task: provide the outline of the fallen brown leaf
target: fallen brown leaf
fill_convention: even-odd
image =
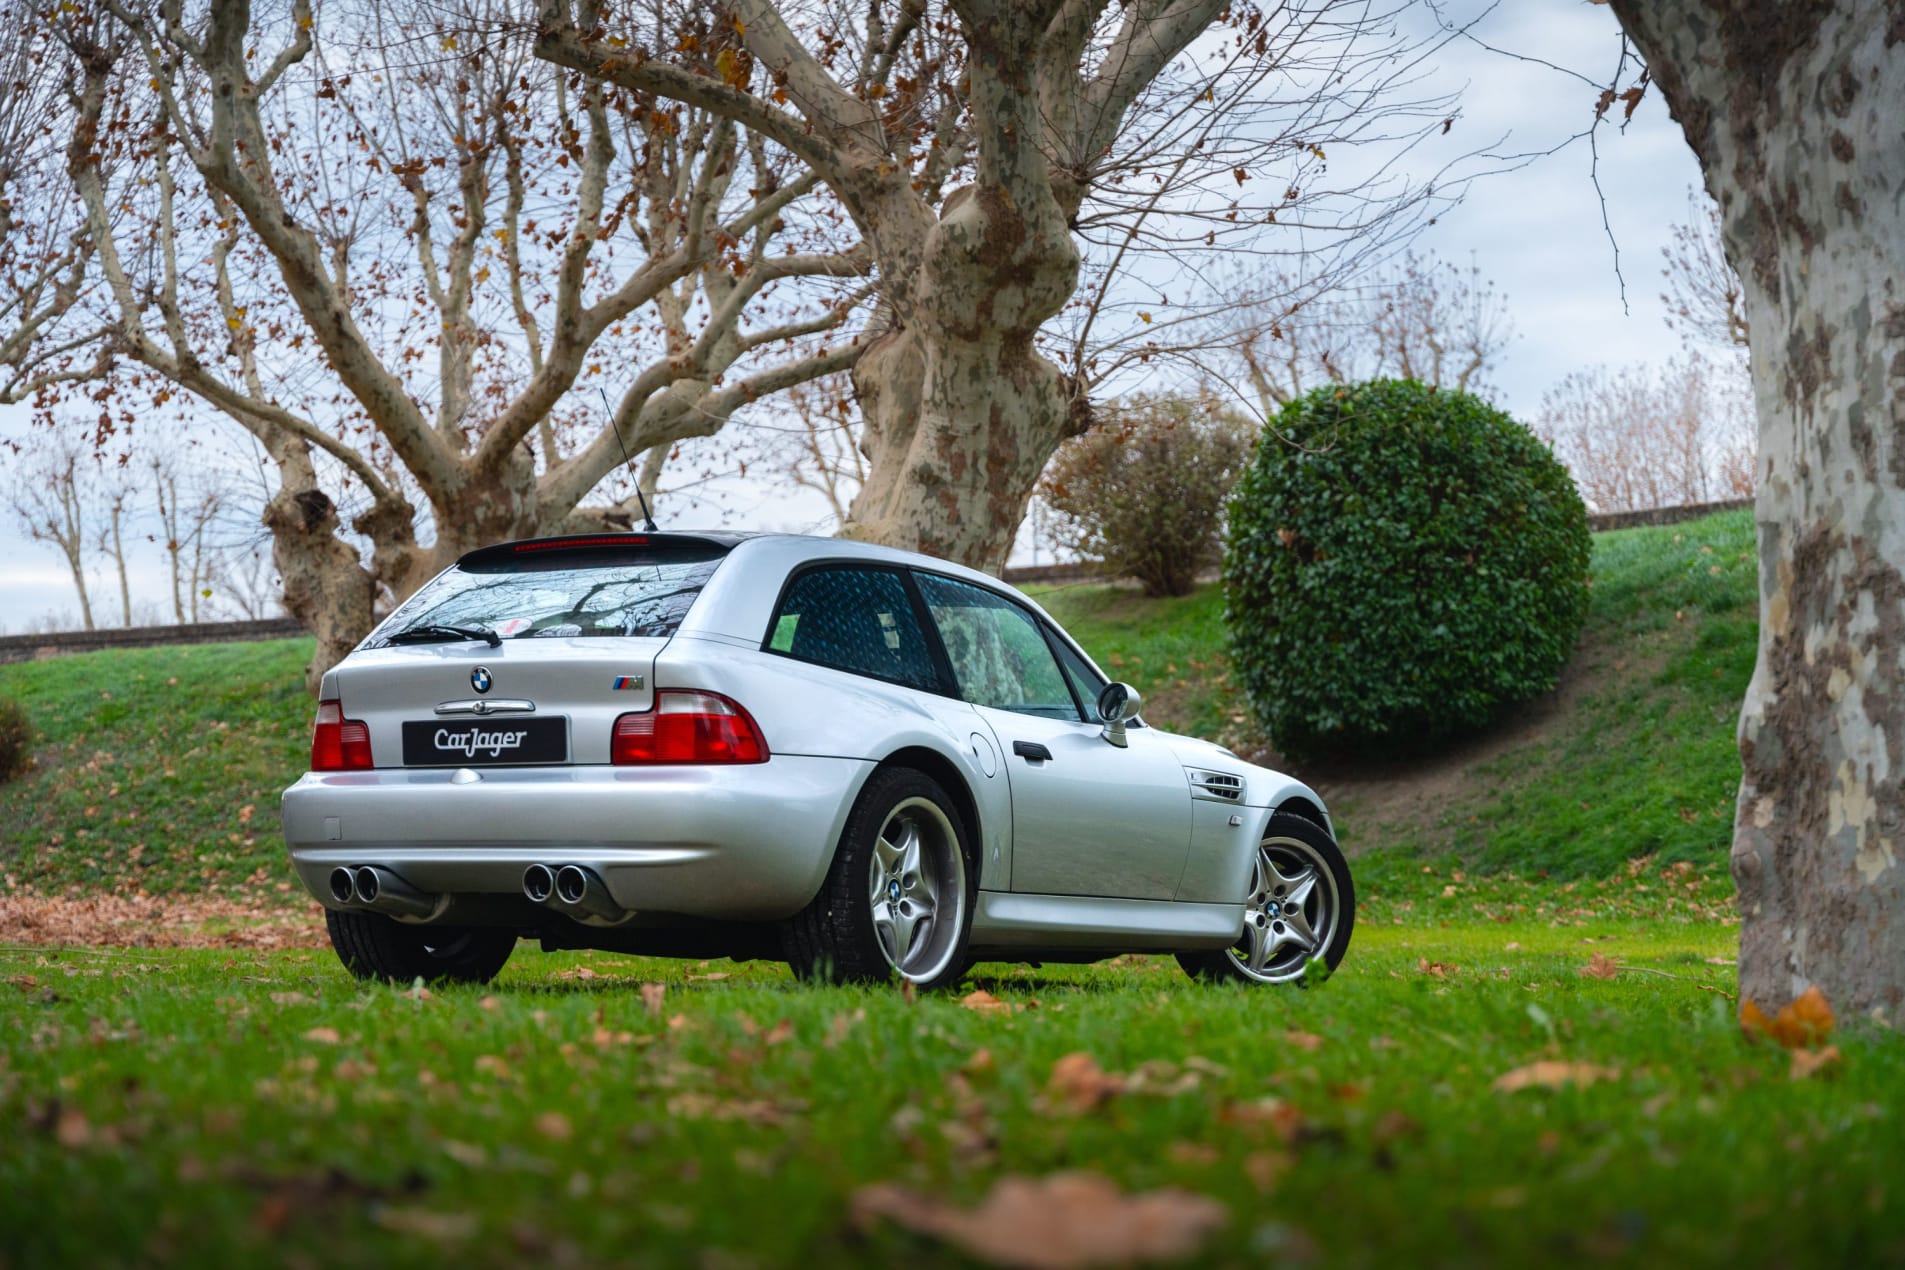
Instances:
[[[335,1045],[340,1043],[340,1035],[336,1029],[327,1026],[313,1027],[303,1034],[304,1039],[318,1043]]]
[[[939,1239],[987,1264],[1043,1270],[1189,1258],[1230,1219],[1225,1207],[1209,1197],[1175,1188],[1126,1195],[1101,1175],[1067,1172],[1040,1179],[1013,1176],[1000,1179],[977,1208],[963,1209],[897,1185],[883,1183],[861,1188],[852,1196],[854,1221],[864,1227],[882,1218],[915,1233]]]
[[[960,1000],[959,1004],[965,1008],[984,1013],[1011,1013],[1014,1007],[987,991],[978,988]]]
[[[1541,1060],[1505,1073],[1494,1081],[1491,1088],[1498,1092],[1511,1093],[1530,1088],[1558,1088],[1570,1084],[1585,1086],[1601,1080],[1618,1079],[1619,1070],[1586,1063],[1557,1060]]]
[[[1448,973],[1457,968],[1447,963],[1420,958],[1417,967],[1419,973],[1439,979],[1445,979]]]
[[[1620,968],[1618,962],[1602,953],[1596,952],[1591,957],[1587,965],[1577,971],[1580,975],[1600,980],[1609,980],[1616,977]]]
[[[1740,1012],[1740,1024],[1747,1039],[1753,1040],[1764,1034],[1785,1048],[1791,1049],[1816,1047],[1828,1037],[1835,1023],[1834,1014],[1824,995],[1815,984],[1769,1019],[1758,1004],[1749,999],[1743,1002]]]
[[[639,988],[640,996],[644,1006],[649,1014],[654,1017],[659,1017],[662,1011],[666,988],[665,984],[644,982]]]
[[[1795,1081],[1807,1079],[1817,1075],[1829,1075],[1836,1071],[1843,1059],[1837,1046],[1827,1046],[1819,1051],[1797,1048],[1790,1051],[1790,1078]]]
[[[1124,1090],[1127,1084],[1123,1076],[1103,1071],[1089,1054],[1077,1052],[1065,1056],[1055,1063],[1048,1079],[1046,1095],[1050,1101],[1073,1114],[1082,1114],[1096,1109]]]
[[[1307,1052],[1313,1053],[1319,1050],[1323,1043],[1323,1038],[1315,1034],[1294,1030],[1285,1032],[1283,1038],[1284,1043],[1294,1048]]]
[[[538,1115],[534,1123],[536,1131],[542,1136],[557,1141],[567,1141],[574,1135],[570,1119],[561,1111],[548,1111]]]
[[[402,1207],[387,1207],[378,1211],[375,1218],[377,1224],[384,1229],[397,1233],[421,1237],[439,1242],[457,1242],[468,1238],[476,1232],[479,1223],[474,1215],[442,1213],[418,1208]]]

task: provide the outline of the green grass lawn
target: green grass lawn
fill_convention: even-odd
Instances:
[[[1172,1187],[1217,1201],[1228,1220],[1197,1255],[1203,1263],[1327,1265],[1868,1265],[1905,1258],[1905,1231],[1894,1221],[1905,1149],[1895,1115],[1905,1051],[1889,1033],[1841,1033],[1837,1065],[1797,1082],[1777,1047],[1746,1044],[1734,1022],[1731,926],[1637,918],[1613,909],[1601,920],[1366,924],[1339,975],[1314,989],[1255,992],[1194,986],[1165,958],[1127,958],[1094,968],[1005,968],[973,980],[1009,1009],[965,1009],[956,995],[907,1001],[898,991],[797,987],[781,968],[520,952],[493,988],[422,991],[357,985],[324,953],[0,951],[0,1260],[11,1266],[193,1262],[689,1265],[962,1263],[947,1244],[851,1213],[859,1187],[890,1182],[969,1207],[1002,1178],[1087,1169],[1134,1193]],[[1498,1091],[1502,1076],[1544,1060],[1588,1065],[1592,1083]],[[1083,1053],[1087,1081],[1053,1083],[1059,1061]],[[1625,967],[1605,981],[1579,973],[1597,953]],[[639,985],[666,986],[651,1010]]]
[[[21,701],[39,736],[38,769],[0,788],[0,868],[11,885],[24,882],[46,889],[182,892],[251,890],[272,893],[292,877],[279,827],[278,795],[307,765],[313,704],[301,682],[312,643],[299,640],[109,651],[0,667],[0,691]]]

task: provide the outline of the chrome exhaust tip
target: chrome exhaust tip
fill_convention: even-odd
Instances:
[[[333,900],[340,905],[349,905],[355,902],[355,882],[350,869],[340,866],[332,871],[329,878],[329,887]]]
[[[357,905],[387,914],[423,918],[434,917],[442,906],[442,897],[420,891],[395,873],[377,866],[361,865],[349,870],[353,899]],[[332,886],[334,895],[339,887],[337,875],[348,871],[341,868],[332,874]]]
[[[523,892],[526,898],[537,904],[546,904],[556,892],[556,874],[546,864],[534,863],[525,869],[522,881]]]
[[[578,906],[585,898],[589,889],[590,876],[579,865],[564,865],[555,875],[556,892],[564,903]]]
[[[621,921],[629,916],[629,911],[612,898],[602,879],[594,871],[579,865],[571,864],[563,866],[554,873],[555,900],[576,915],[584,915],[612,923]]]

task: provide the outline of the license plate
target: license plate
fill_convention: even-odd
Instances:
[[[503,720],[408,721],[402,725],[404,765],[409,766],[451,766],[462,767],[562,763],[568,758],[567,719],[558,717]]]

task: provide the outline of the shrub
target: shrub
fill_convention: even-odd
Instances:
[[[1565,469],[1529,430],[1475,397],[1403,380],[1380,380],[1356,386],[1327,386],[1288,404],[1268,431],[1231,499],[1226,561],[1227,615],[1238,673],[1259,724],[1285,750],[1316,753],[1374,741],[1391,750],[1405,750],[1484,725],[1502,704],[1529,699],[1553,686],[1585,619],[1590,541],[1583,502]]]
[[[1118,574],[1138,579],[1149,596],[1189,594],[1200,571],[1219,560],[1224,501],[1247,461],[1256,428],[1249,421],[1204,397],[1138,396],[1110,409],[1106,423],[1062,445],[1042,482],[1041,492],[1060,517],[1054,536],[1086,557],[1100,560]]]
[[[23,707],[12,698],[0,697],[0,784],[5,784],[26,769],[31,759],[31,728]]]

